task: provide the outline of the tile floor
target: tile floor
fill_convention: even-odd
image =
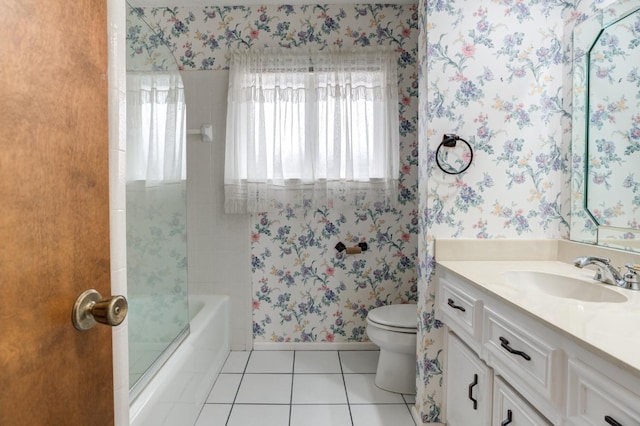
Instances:
[[[251,352],[231,352],[209,395],[195,426],[387,426],[415,426],[410,410],[415,401],[415,395],[402,395],[381,390],[375,386],[374,380],[378,356],[378,351],[255,351]]]

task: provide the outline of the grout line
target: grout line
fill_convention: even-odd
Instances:
[[[349,404],[345,403],[307,403],[309,402],[295,404],[283,403],[272,403],[274,402],[262,403],[249,402],[247,403],[236,403],[236,405],[279,405],[312,406],[346,406]],[[378,405],[407,405],[398,403],[394,404],[388,403],[383,404],[375,404]],[[365,404],[353,404],[356,405],[367,405]],[[218,403],[216,404],[225,405],[222,403]],[[211,405],[213,404],[208,404]]]
[[[197,417],[196,418],[196,422],[197,424],[198,420],[202,414],[203,410],[207,404],[205,399],[205,402],[200,409],[200,410]]]
[[[402,402],[373,402],[367,401],[369,402],[350,403],[350,405],[357,406],[364,406],[362,405],[370,406],[374,406],[372,405],[379,406],[377,405],[384,406],[396,406],[403,405],[407,406],[407,404]]]
[[[349,398],[346,386],[346,380],[345,382],[344,372],[340,355],[340,351],[336,351],[338,356],[343,383],[344,387],[345,395],[347,403],[351,425],[352,426],[354,425],[352,412],[351,409],[351,405],[349,401]]]
[[[263,405],[266,406],[288,406],[292,404],[280,402],[246,402],[244,403],[236,403],[233,405],[246,406],[259,406]],[[224,404],[219,404],[222,405]]]
[[[212,384],[210,388],[204,403],[201,408],[196,419],[196,424],[202,413],[206,405],[207,405],[207,401],[215,385],[219,379],[222,373],[222,369],[223,369],[231,354],[231,350],[229,353],[222,364],[222,366],[217,374],[216,378]]]
[[[417,426],[410,407],[408,403],[405,405],[409,412],[410,417],[413,422],[414,426]],[[404,399],[404,394],[403,397]],[[405,401],[406,403],[406,400]]]
[[[406,404],[411,404],[407,399],[405,395],[410,395],[408,394],[402,394],[401,392],[401,395],[403,399]]]
[[[293,396],[293,392],[294,388],[293,388],[295,373],[295,371],[296,351],[293,351],[293,360],[291,372],[291,389],[290,393],[289,410],[289,414],[288,425],[291,426],[292,409],[293,403],[292,404]]]
[[[225,426],[229,423],[231,415],[235,406],[237,397],[239,393],[239,390],[242,384],[247,367],[248,367],[249,361],[253,352],[254,351],[250,351],[249,356],[245,364],[242,374],[241,379],[236,390],[233,401],[232,400],[231,408],[227,417],[227,419],[225,423]]]
[[[253,353],[253,350],[249,351],[249,356],[248,356],[243,370],[242,373],[243,374],[245,373],[248,367],[249,362]]]

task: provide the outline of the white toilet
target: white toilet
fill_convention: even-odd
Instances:
[[[367,317],[367,334],[371,342],[380,347],[380,353],[375,381],[376,386],[387,391],[406,394],[415,394],[416,384],[416,343],[417,321],[417,304],[396,304],[375,308],[369,311]]]

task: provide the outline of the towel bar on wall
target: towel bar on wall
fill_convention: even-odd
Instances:
[[[187,134],[189,135],[193,134],[198,135],[196,134],[202,135],[202,142],[207,142],[209,143],[213,141],[213,126],[210,124],[203,124],[200,129],[191,129],[187,130]]]

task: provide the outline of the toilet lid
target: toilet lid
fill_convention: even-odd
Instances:
[[[392,305],[383,306],[370,310],[368,313],[367,319],[374,323],[396,328],[400,328],[417,329],[417,304],[396,304]]]

